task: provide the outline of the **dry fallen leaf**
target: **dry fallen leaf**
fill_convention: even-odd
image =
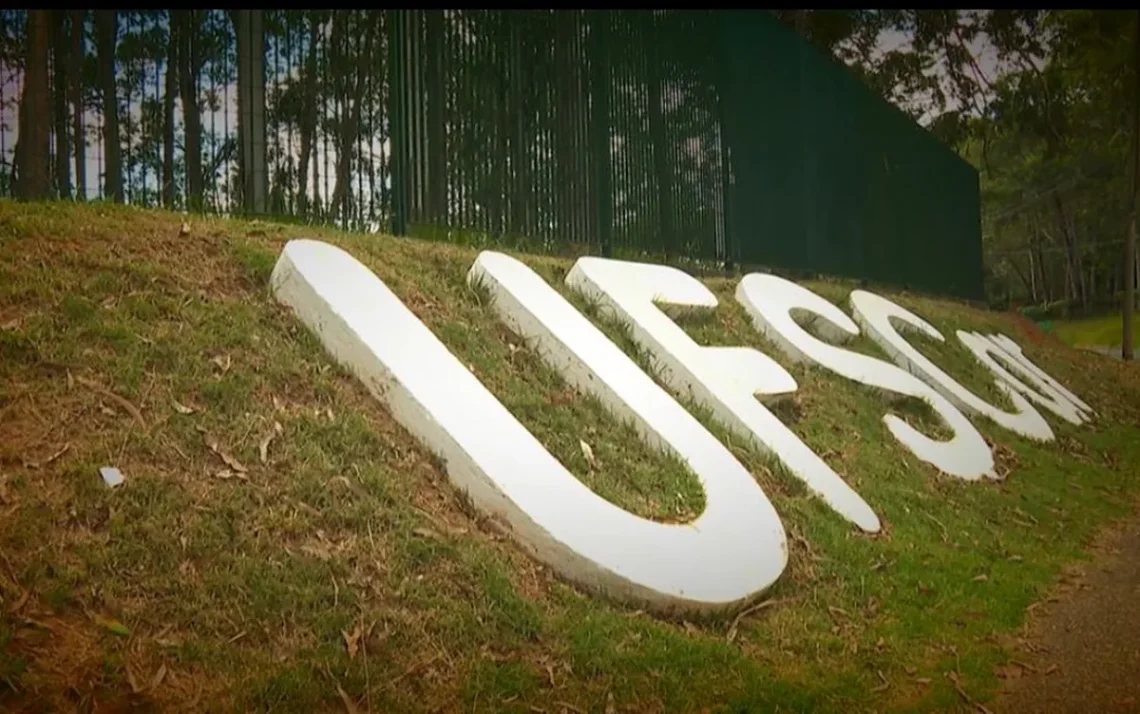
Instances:
[[[347,650],[350,660],[354,658],[358,651],[361,634],[361,628],[358,622],[351,632],[341,631],[345,641]]]
[[[36,469],[50,464],[56,460],[66,452],[67,452],[70,447],[70,443],[66,443],[60,449],[52,454],[42,462],[38,462],[24,461],[24,467],[31,469]]]
[[[279,422],[274,422],[273,429],[263,438],[259,444],[259,453],[261,464],[267,463],[268,455],[268,448],[270,444],[283,430]]]
[[[126,637],[130,635],[130,630],[124,625],[116,619],[99,615],[94,615],[93,620],[96,624],[117,635]]]
[[[191,225],[187,222],[183,222],[181,226],[179,235],[184,237],[190,234],[191,230]]]
[[[341,686],[337,683],[337,691],[348,714],[357,714],[358,711],[356,706]]]
[[[132,693],[137,694],[141,693],[143,690],[139,685],[136,678],[131,664],[129,662],[125,665],[127,681],[131,689]]]
[[[232,364],[231,356],[227,355],[214,357],[211,361],[220,368],[223,373],[227,373]]]
[[[209,435],[205,435],[205,442],[208,448],[217,455],[232,470],[240,474],[246,473],[248,469],[238,461],[227,453],[222,451],[216,439]]]
[[[877,675],[882,682],[883,683],[871,689],[872,693],[878,693],[886,690],[890,688],[890,683],[887,679],[883,674],[881,670],[877,670]]]
[[[23,607],[30,597],[30,591],[25,590],[22,595],[8,610],[9,614],[13,614],[19,611]]]
[[[323,561],[329,560],[332,556],[328,549],[323,546],[318,546],[306,544],[306,545],[301,546],[300,550],[305,553]]]
[[[219,455],[225,464],[239,473],[245,473],[248,470],[243,465],[231,456],[223,452],[219,452]]]
[[[184,415],[188,415],[192,414],[196,411],[194,408],[184,405],[180,403],[176,400],[172,399],[172,404],[175,410],[179,413]]]
[[[154,690],[162,683],[167,673],[167,669],[165,664],[162,664],[152,679],[148,686],[148,690]]]
[[[580,439],[580,448],[587,462],[592,469],[596,469],[598,466],[596,458],[589,444]]]
[[[148,429],[146,423],[139,409],[132,403],[128,400],[90,380],[81,377],[76,379],[82,384],[113,401],[129,413],[139,424],[144,430]],[[105,411],[105,406],[101,405]]]

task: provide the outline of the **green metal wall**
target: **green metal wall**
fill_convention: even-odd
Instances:
[[[122,201],[224,213],[260,213],[357,230],[392,232],[479,245],[514,245],[535,251],[590,253],[673,263],[683,267],[764,266],[856,277],[938,293],[978,298],[982,291],[977,173],[899,111],[866,88],[838,62],[816,51],[765,11],[665,10],[325,10],[264,10],[262,57],[256,41],[239,44],[230,13],[219,9],[178,15],[169,10],[120,11],[114,64]],[[71,195],[69,167],[92,165],[74,183],[76,193],[89,199],[108,196],[104,95],[90,77],[79,117],[69,110],[66,84],[55,83],[50,164],[60,198]],[[0,194],[10,188],[19,93],[8,69],[0,80]],[[23,62],[24,10],[0,10],[0,71]],[[177,35],[200,55],[195,78],[185,66],[168,97],[171,38]],[[235,81],[251,101],[265,106],[247,116],[253,140],[239,151]],[[98,60],[89,13],[80,35],[86,63]],[[199,110],[196,122],[176,117],[191,94]],[[264,96],[251,78],[264,71]]]
[[[732,11],[720,15],[722,61],[720,83],[733,178],[730,196],[729,236],[734,256],[739,262],[865,279],[926,292],[974,299],[983,297],[978,172],[890,103],[877,96],[835,60],[822,54],[763,11]]]

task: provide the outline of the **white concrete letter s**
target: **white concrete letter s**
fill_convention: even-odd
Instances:
[[[1059,393],[1078,407],[1090,418],[1095,412],[1089,405],[1027,358],[1024,354],[1022,348],[1014,341],[1004,334],[996,333],[988,335],[990,340],[1001,347],[1019,363],[1046,383]]]
[[[955,434],[948,442],[930,439],[893,414],[884,415],[883,420],[894,437],[920,458],[950,475],[970,481],[984,476],[995,478],[993,456],[984,439],[963,414],[947,400],[923,382],[892,364],[829,344],[813,336],[797,324],[793,317],[793,312],[805,312],[822,318],[820,333],[830,338],[849,338],[860,334],[857,325],[836,306],[806,288],[777,276],[754,273],[745,276],[737,286],[736,299],[744,306],[757,330],[773,341],[790,358],[798,361],[809,359],[847,378],[869,386],[921,399],[934,409]]]
[[[1023,356],[1019,347],[1015,353],[999,340],[979,333],[957,330],[957,337],[974,355],[978,360],[1006,384],[1034,402],[1074,425],[1079,425],[1089,419],[1081,409],[1089,409],[1086,405],[1058,384]],[[1006,366],[1021,375],[1021,380],[1008,370]]]
[[[901,322],[900,329],[916,331],[942,343],[946,340],[939,331],[924,320],[900,305],[870,292],[856,290],[851,293],[849,300],[855,320],[864,330],[868,336],[887,352],[899,367],[923,379],[956,406],[970,413],[981,415],[1014,432],[1038,441],[1050,441],[1055,438],[1048,424],[1029,402],[1003,380],[996,380],[996,384],[1010,399],[1014,406],[1014,411],[1008,412],[990,404],[971,392],[924,356],[903,337],[892,321]]]

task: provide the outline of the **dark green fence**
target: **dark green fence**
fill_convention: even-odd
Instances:
[[[711,50],[716,20],[710,12],[430,11],[393,13],[391,114],[397,172],[403,178],[394,207],[395,226],[433,233],[449,230],[528,239],[547,245],[575,244],[609,252],[652,253],[678,258],[715,260],[724,256],[720,126],[707,108],[716,108]]]
[[[894,106],[873,94],[831,57],[823,55],[764,12],[739,11],[722,15],[723,95],[733,174],[730,229],[737,260],[858,278],[971,299],[983,298],[979,192],[977,171]]]
[[[146,206],[193,207],[220,213],[258,212],[359,230],[391,231],[477,244],[512,243],[550,251],[590,252],[719,266],[732,262],[856,276],[970,297],[981,268],[977,222],[976,177],[943,146],[761,12],[730,15],[708,11],[364,11],[263,11],[265,104],[244,120],[264,129],[264,162],[238,141],[238,67],[258,67],[236,42],[235,16],[225,11],[56,12],[51,56],[53,177],[59,197],[99,198],[112,192],[120,175],[123,200]],[[0,32],[0,188],[10,188],[23,66],[25,11],[1,10]],[[932,270],[919,257],[934,243],[950,257]],[[119,147],[119,170],[109,160],[108,141]],[[929,217],[924,231],[916,230],[921,207]]]

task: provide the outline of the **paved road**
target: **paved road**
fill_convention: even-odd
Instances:
[[[1118,360],[1122,359],[1122,345],[1118,345],[1113,347],[1093,346],[1085,346],[1078,348],[1083,350],[1092,352],[1110,357]]]
[[[1036,608],[1026,643],[1015,657],[1032,669],[1014,665],[1004,668],[1009,678],[993,707],[996,712],[1012,714],[1113,713],[1140,713],[1140,517],[1134,517],[1111,542],[1107,550],[1086,566],[1082,585],[1056,603],[1046,603]]]

